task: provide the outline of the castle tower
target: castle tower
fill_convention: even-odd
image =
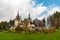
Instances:
[[[14,29],[16,29],[19,25],[21,22],[21,16],[19,16],[19,12],[18,10],[16,18],[14,20]]]
[[[19,20],[20,20],[19,11],[17,13],[16,19]]]
[[[16,19],[17,19],[20,24],[22,20],[21,21],[21,16],[19,16],[19,10],[17,13]]]
[[[30,13],[29,14],[28,19],[31,20]]]
[[[28,19],[28,27],[32,26],[31,25],[31,19],[30,14],[29,12]]]

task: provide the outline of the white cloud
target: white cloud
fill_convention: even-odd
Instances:
[[[60,12],[60,6],[55,5],[51,5],[45,8],[47,9],[45,11],[48,13],[45,15],[43,15],[37,19],[43,20],[41,19],[48,17],[49,15],[53,15],[56,11]]]
[[[18,10],[19,10],[19,12],[22,17],[22,19],[27,18],[29,13],[30,12],[32,19],[34,19],[38,17],[38,15],[42,13],[46,8],[47,7],[43,6],[42,7],[43,3],[40,4],[35,7],[33,7],[35,4],[35,2],[31,0],[0,0],[0,21],[7,20],[15,18],[16,15]]]
[[[44,15],[40,17],[37,19],[42,20],[44,18],[46,18],[46,15]]]
[[[45,6],[41,6],[44,4],[42,3],[41,3],[35,6],[35,1],[29,0],[0,0],[0,21],[8,20],[13,19],[15,18],[18,10],[19,10],[20,16],[22,16],[22,19],[27,18],[29,13],[31,14],[31,18],[33,19],[37,18],[41,20],[45,17],[49,16],[50,15],[54,14],[55,11],[60,11],[60,7],[56,5],[53,5],[53,4],[47,7]],[[46,15],[44,15],[40,17],[37,16],[39,15],[43,12],[46,11],[47,11],[48,14]],[[33,7],[34,6],[36,7]]]
[[[38,17],[38,15],[39,15],[46,10],[46,7],[41,5],[37,5],[37,7],[33,8],[31,9],[33,9],[33,13],[35,14],[32,15],[36,15],[33,17]]]
[[[60,7],[58,6],[54,6],[56,7],[52,7],[52,9],[48,10],[48,15],[53,15],[56,11],[60,12]]]

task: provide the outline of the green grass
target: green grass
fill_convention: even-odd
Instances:
[[[30,33],[26,34],[25,33],[24,31],[20,33],[11,32],[7,32],[7,31],[0,32],[0,40],[60,40],[60,29],[57,29],[57,31],[53,33],[46,34],[42,33],[32,33],[28,34]]]

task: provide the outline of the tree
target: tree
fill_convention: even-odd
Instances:
[[[54,15],[55,23],[57,28],[59,28],[60,23],[59,19],[60,21],[60,12],[56,11]]]
[[[5,29],[7,27],[5,27],[7,22],[1,22],[0,25],[0,29]]]
[[[43,26],[45,27],[45,18],[41,21],[43,22]]]
[[[26,29],[27,27],[29,22],[28,19],[24,19],[23,21],[25,26]]]
[[[60,12],[56,11],[53,15],[50,16],[50,23],[51,25],[57,27],[55,28],[59,28],[60,22]]]
[[[9,23],[10,25],[14,25],[14,20],[10,20]]]
[[[54,15],[50,16],[50,26],[53,26],[54,23],[53,18],[54,20],[53,16]]]

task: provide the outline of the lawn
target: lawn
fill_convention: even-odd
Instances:
[[[60,40],[60,28],[59,30],[58,28],[56,32],[47,34],[43,33],[37,33],[39,32],[35,33],[31,33],[25,34],[25,32],[18,33],[12,32],[8,32],[6,31],[0,32],[0,40]]]

